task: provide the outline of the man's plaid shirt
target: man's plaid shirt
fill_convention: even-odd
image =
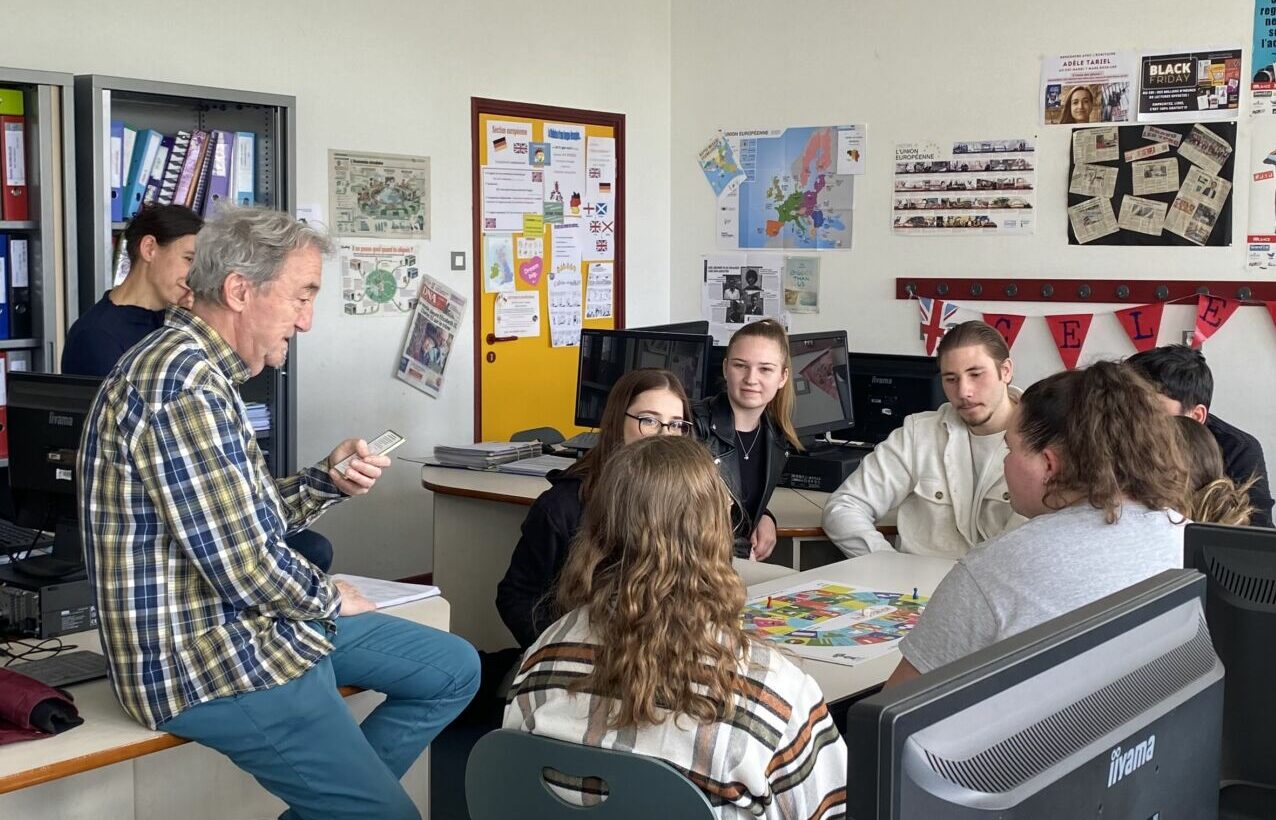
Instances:
[[[278,685],[297,678],[332,650],[329,638],[340,602],[332,580],[285,545],[285,533],[301,528],[342,497],[320,464],[280,481],[270,476],[237,389],[250,375],[248,366],[217,332],[190,312],[170,307],[164,326],[129,351],[104,381],[87,420],[78,458],[80,522],[90,579],[97,600],[102,641],[116,694],[128,714],[153,729],[188,707],[217,698]]]

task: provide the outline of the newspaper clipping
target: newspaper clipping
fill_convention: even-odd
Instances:
[[[1196,125],[1183,141],[1179,148],[1179,154],[1190,162],[1207,170],[1213,174],[1218,174],[1232,151],[1229,142],[1204,126]]]
[[[1117,181],[1118,169],[1110,166],[1087,164],[1079,164],[1074,166],[1069,188],[1070,193],[1090,197],[1101,196],[1110,198],[1114,196]]]
[[[1177,196],[1169,208],[1169,215],[1165,221],[1165,229],[1199,245],[1205,245],[1218,219],[1219,213],[1230,191],[1231,183],[1193,165],[1187,174]]]
[[[1084,244],[1116,232],[1118,225],[1110,200],[1106,198],[1094,198],[1070,207],[1068,212],[1071,225],[1079,243]]]
[[[781,292],[781,257],[769,254],[719,254],[703,258],[703,281],[702,304],[703,316],[710,322],[710,331],[717,345],[726,345],[734,332],[747,323],[765,318],[784,320],[783,299]]]
[[[415,307],[420,278],[417,262],[418,246],[414,243],[394,244],[341,241],[338,245],[338,255],[341,265],[343,312],[349,316],[397,316],[409,312]]]
[[[1155,236],[1160,236],[1163,230],[1167,208],[1167,203],[1134,196],[1125,196],[1122,200],[1118,222],[1119,228]]]
[[[427,274],[423,279],[420,291],[396,374],[397,378],[433,397],[437,397],[442,389],[445,368],[450,357],[456,336],[463,319],[467,303],[465,297]]]
[[[1028,235],[1034,232],[1036,165],[1034,145],[1031,140],[1016,138],[953,142],[943,145],[933,142],[900,143],[895,146],[893,229],[896,234],[921,235]]]
[[[1085,164],[1119,160],[1118,131],[1114,125],[1113,127],[1083,129],[1072,132],[1072,146],[1074,162],[1078,164]]]
[[[1063,56],[1043,60],[1042,77],[1043,123],[1048,124],[1081,124],[1107,122],[1125,122],[1133,120],[1131,99],[1136,69],[1136,57],[1131,53],[1106,52]]]
[[[329,180],[331,228],[334,235],[396,239],[430,239],[430,161],[428,157],[329,150]]]
[[[1238,117],[1241,68],[1241,49],[1142,56],[1139,120],[1144,121],[1223,120]]]
[[[1132,189],[1135,196],[1146,196],[1152,194],[1175,192],[1179,186],[1178,161],[1173,158],[1161,159],[1132,162]]]

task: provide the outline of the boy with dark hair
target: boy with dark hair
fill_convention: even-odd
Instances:
[[[1239,485],[1254,477],[1258,478],[1250,490],[1250,500],[1254,510],[1251,519],[1251,526],[1272,527],[1273,500],[1270,492],[1262,447],[1254,436],[1226,422],[1209,412],[1213,389],[1213,377],[1202,351],[1183,345],[1167,345],[1133,355],[1126,362],[1150,380],[1160,393],[1163,405],[1173,414],[1188,417],[1204,424],[1217,441],[1223,455],[1226,475]]]

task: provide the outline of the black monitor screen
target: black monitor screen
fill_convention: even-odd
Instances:
[[[937,409],[945,400],[936,360],[930,357],[850,352],[847,356],[854,422],[850,435],[855,440],[876,444],[883,441],[913,413]]]
[[[1269,810],[1276,807],[1276,756],[1273,752],[1272,737],[1276,730],[1276,709],[1272,708],[1271,686],[1276,674],[1276,654],[1271,650],[1276,629],[1276,531],[1268,528],[1191,524],[1185,530],[1185,566],[1199,570],[1207,575],[1206,614],[1215,647],[1226,668],[1222,761],[1222,781],[1229,783],[1246,783],[1266,787]]]
[[[1216,816],[1224,673],[1203,618],[1204,578],[1192,571],[1170,570],[853,705],[848,714],[848,816],[855,818],[918,818],[1024,820],[1072,820],[1076,818],[1203,818]]]
[[[850,427],[854,417],[847,359],[847,335],[843,330],[827,332],[789,335],[792,364],[791,376],[796,396],[793,422],[799,436],[810,436]]]
[[[70,561],[79,561],[79,539],[74,523],[76,519],[76,460],[85,420],[101,383],[101,378],[19,372],[8,374],[8,414],[10,450],[9,479],[19,523],[32,528],[58,531],[54,555]]]
[[[619,378],[629,371],[641,368],[661,368],[669,370],[677,376],[691,401],[704,398],[711,337],[690,334],[629,330],[585,329],[581,332],[575,415],[575,425],[586,427],[598,427],[612,387]]]

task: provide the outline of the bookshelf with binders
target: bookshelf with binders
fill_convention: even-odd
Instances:
[[[121,234],[128,220],[143,204],[183,204],[208,217],[222,200],[292,211],[295,207],[295,98],[290,96],[97,75],[75,76],[77,127],[77,175],[81,191],[79,203],[79,301],[76,316],[88,310],[128,272]],[[280,477],[296,470],[296,341],[290,343],[288,363],[282,369],[267,368],[240,388],[261,448],[272,473]]]
[[[5,377],[9,371],[24,370],[47,372],[55,370],[68,315],[66,307],[73,294],[68,292],[66,272],[76,268],[75,202],[73,76],[63,73],[0,67],[0,326],[0,468],[7,468],[8,454]]]

